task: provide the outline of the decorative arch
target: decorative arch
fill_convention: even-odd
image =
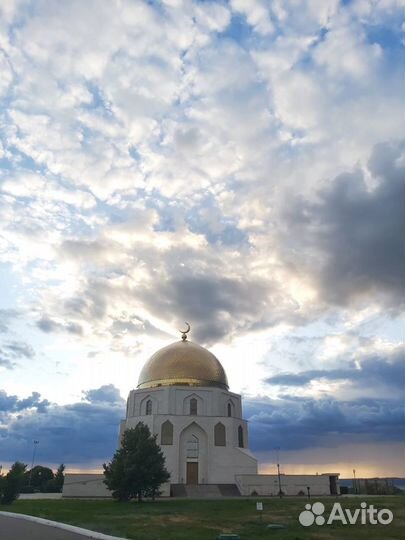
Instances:
[[[142,416],[146,415],[146,416],[154,414],[157,412],[156,407],[157,406],[155,400],[151,395],[146,395],[142,400],[140,404],[140,415]]]
[[[198,413],[198,402],[196,398],[194,397],[190,399],[189,406],[189,414],[192,415],[197,415]]]
[[[209,483],[207,458],[208,454],[208,438],[207,433],[197,422],[193,421],[180,432],[179,439],[179,469],[178,483],[187,483],[187,469],[190,462],[199,463],[195,466],[198,470],[198,483]]]
[[[153,408],[153,404],[151,399],[149,399],[146,401],[145,408],[145,414],[148,415],[152,415]]]
[[[215,425],[214,430],[214,442],[215,446],[226,446],[226,429],[224,425],[220,422]]]
[[[243,448],[244,448],[244,431],[242,426],[240,425],[239,424],[238,431],[238,447]]]
[[[183,403],[183,415],[190,415],[194,416],[203,414],[204,401],[198,394],[194,393],[185,397]]]
[[[226,404],[226,416],[231,417],[235,416],[235,406],[232,400],[228,400]]]
[[[162,424],[161,429],[161,444],[164,445],[173,445],[173,424],[168,420],[167,420]]]

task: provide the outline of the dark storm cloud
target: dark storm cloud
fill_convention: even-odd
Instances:
[[[244,400],[244,414],[249,421],[250,431],[250,446],[253,451],[261,451],[279,447],[285,450],[324,446],[329,447],[346,442],[385,442],[402,441],[404,436],[405,414],[405,407],[403,399],[394,400],[382,399],[360,399],[349,401],[338,401],[332,398],[328,399],[297,398],[292,396],[285,396],[280,399],[274,400],[263,398]]]
[[[265,318],[270,323],[275,321],[275,317],[279,317],[283,307],[281,300],[277,310],[271,311],[276,295],[270,297],[271,285],[263,281],[249,279],[249,277],[234,279],[211,275],[185,275],[181,277],[174,277],[161,284],[157,284],[153,291],[143,291],[141,295],[143,300],[151,311],[168,320],[172,320],[174,315],[178,320],[188,320],[193,326],[193,338],[202,343],[209,344],[235,332],[242,332],[252,328]]]
[[[93,460],[101,463],[111,458],[117,444],[119,422],[125,415],[125,403],[116,388],[111,385],[105,386],[84,392],[85,401],[64,405],[49,404],[46,400],[40,400],[39,394],[34,392],[30,398],[21,401],[14,396],[9,396],[4,392],[0,392],[0,406],[5,412],[0,417],[0,439],[1,457],[4,462],[11,462],[18,459],[28,463],[32,450],[32,440],[39,440],[38,461],[44,463],[88,463]],[[41,414],[34,414],[32,407],[36,408]]]
[[[376,355],[368,355],[349,361],[342,359],[339,361],[341,367],[334,369],[318,369],[308,370],[297,373],[281,373],[266,379],[267,384],[289,386],[303,386],[308,384],[312,381],[322,379],[330,381],[344,380],[357,385],[376,387],[380,385],[384,385],[397,391],[403,389],[405,384],[405,352],[402,347],[401,349],[387,354],[383,357]]]
[[[85,400],[76,403],[60,406],[41,399],[37,392],[23,400],[0,391],[0,443],[2,459],[10,462],[18,459],[29,462],[32,449],[32,440],[40,440],[38,459],[43,463],[80,463],[85,464],[97,462],[101,463],[111,457],[116,448],[119,422],[125,416],[125,402],[112,384],[84,392]],[[339,442],[390,442],[403,440],[405,409],[403,400],[361,399],[350,401],[339,401],[332,399],[319,400],[286,396],[276,400],[266,398],[244,399],[244,414],[250,423],[250,444],[253,451],[267,451],[279,446],[285,450],[332,446]]]
[[[284,237],[285,244],[292,248],[296,263],[300,258],[303,265],[316,279],[323,301],[339,305],[347,305],[357,298],[369,295],[370,302],[383,295],[386,305],[397,309],[403,302],[404,261],[404,244],[403,240],[404,222],[403,204],[405,191],[404,184],[405,171],[403,162],[404,144],[387,144],[375,145],[368,166],[368,171],[371,177],[371,188],[367,186],[363,171],[357,170],[340,175],[319,193],[318,202],[312,203],[304,198],[289,200],[284,215],[285,232]],[[296,238],[301,242],[299,246],[293,245]]]
[[[14,395],[8,395],[4,390],[0,390],[0,413],[10,413],[23,411],[28,409],[35,408],[39,412],[44,412],[49,404],[47,400],[43,400],[38,392],[32,392],[31,396],[21,399]]]

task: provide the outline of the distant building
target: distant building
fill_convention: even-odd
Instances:
[[[394,494],[398,491],[395,486],[393,478],[357,478],[352,480],[352,493],[357,494],[367,494],[372,495],[376,494],[383,495]]]

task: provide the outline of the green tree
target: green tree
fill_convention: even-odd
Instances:
[[[24,483],[24,477],[26,470],[27,465],[17,461],[12,466],[7,475],[0,478],[0,504],[11,504],[15,500],[16,500]]]
[[[47,487],[48,482],[54,479],[54,473],[50,468],[38,465],[25,473],[26,485],[30,486],[36,491],[45,492]]]
[[[64,464],[61,464],[58,468],[53,479],[49,480],[46,484],[46,492],[51,493],[59,493],[62,491],[64,482],[64,472],[65,468]]]
[[[61,464],[58,468],[55,475],[55,483],[61,493],[64,483],[64,477],[65,465],[63,464]]]
[[[140,422],[135,428],[126,430],[123,435],[121,448],[115,453],[112,460],[108,465],[103,464],[105,478],[104,482],[111,491],[114,498],[120,501],[127,501],[136,497],[140,502],[144,495],[157,495],[160,485],[168,481],[170,476],[165,467],[165,458],[161,449],[156,441],[156,435],[152,436],[148,427]]]

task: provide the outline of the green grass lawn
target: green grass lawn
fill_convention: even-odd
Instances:
[[[130,539],[143,540],[214,540],[219,532],[239,534],[242,540],[253,539],[296,540],[363,540],[380,540],[403,539],[405,535],[405,500],[403,496],[365,497],[366,502],[378,508],[390,508],[394,514],[394,521],[389,525],[350,525],[344,526],[340,524],[304,527],[299,524],[298,516],[307,501],[303,498],[263,499],[264,507],[261,520],[255,504],[261,498],[226,500],[171,500],[137,503],[119,503],[103,500],[39,500],[35,501],[23,500],[1,509],[33,515],[79,526]],[[362,498],[342,498],[338,499],[344,508],[358,509]],[[265,527],[270,523],[284,523],[287,529],[279,530],[272,530]],[[336,499],[330,498],[320,499],[329,511]]]

